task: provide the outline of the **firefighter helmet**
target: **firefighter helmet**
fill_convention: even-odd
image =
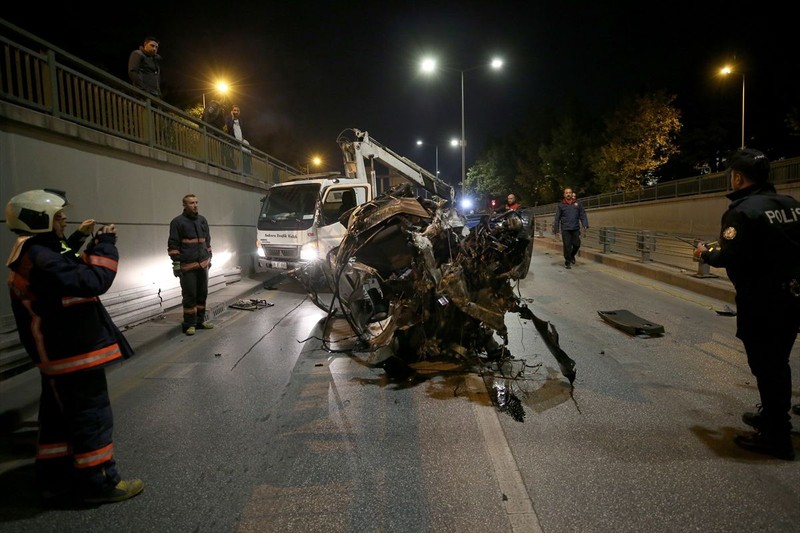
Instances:
[[[48,189],[39,189],[25,192],[15,196],[8,202],[5,213],[7,226],[14,232],[31,233],[46,233],[53,230],[53,222],[55,214],[67,206],[65,192]]]

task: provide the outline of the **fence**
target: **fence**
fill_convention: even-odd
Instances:
[[[3,100],[93,129],[255,179],[269,185],[283,181],[290,175],[300,174],[299,170],[255,148],[242,146],[236,139],[204,122],[65,52],[0,18],[0,96]]]
[[[731,191],[729,180],[725,172],[693,177],[661,183],[631,191],[623,191],[583,197],[579,200],[586,209],[638,203],[697,195]],[[771,163],[770,180],[776,184],[780,184],[800,182],[800,157],[778,160]],[[556,209],[556,203],[536,206],[535,211],[536,216],[554,214]]]

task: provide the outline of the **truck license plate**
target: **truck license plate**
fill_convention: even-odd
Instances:
[[[272,261],[272,268],[279,269],[286,269],[287,267],[287,263],[282,261]]]

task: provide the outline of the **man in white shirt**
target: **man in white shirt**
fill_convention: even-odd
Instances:
[[[246,147],[249,146],[249,142],[243,138],[243,135],[240,118],[240,107],[237,105],[233,105],[229,116],[225,120],[225,131],[237,139],[242,145],[242,153],[243,171],[245,175],[249,175],[251,163],[250,156],[250,150]]]

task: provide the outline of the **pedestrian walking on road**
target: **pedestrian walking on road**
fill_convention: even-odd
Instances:
[[[39,427],[35,466],[37,488],[46,504],[59,504],[76,497],[87,503],[107,503],[125,500],[142,492],[144,485],[140,479],[122,480],[117,469],[112,440],[113,420],[105,372],[105,366],[133,355],[133,350],[114,323],[99,299],[111,286],[116,276],[118,263],[117,237],[114,225],[102,225],[80,256],[77,251],[95,224],[93,220],[84,221],[79,231],[84,234],[65,239],[66,217],[64,210],[67,204],[64,192],[43,189],[29,191],[13,197],[6,206],[7,226],[18,235],[6,264],[12,271],[8,280],[12,308],[21,342],[42,377],[38,419]]]
[[[563,255],[565,262],[565,268],[570,269],[572,265],[576,265],[576,257],[581,245],[581,226],[585,229],[589,228],[588,218],[584,209],[583,205],[576,201],[571,188],[565,188],[562,201],[557,204],[554,220],[553,231],[554,235],[561,234],[563,249]]]
[[[733,192],[727,195],[731,203],[722,217],[719,246],[698,243],[694,255],[713,267],[724,267],[736,290],[737,318],[737,336],[743,343],[751,372],[755,376],[760,398],[759,412],[744,413],[742,421],[755,429],[755,433],[735,436],[734,443],[745,449],[789,460],[795,457],[791,436],[790,413],[792,388],[789,358],[800,327],[800,202],[788,195],[780,195],[769,181],[770,163],[766,156],[758,150],[742,149],[728,159],[727,172]]]
[[[174,276],[179,277],[182,294],[183,317],[182,330],[187,335],[194,335],[197,329],[211,329],[215,326],[205,319],[208,290],[208,272],[211,266],[212,253],[210,232],[207,220],[198,211],[199,201],[195,194],[187,194],[183,199],[183,212],[171,221],[168,242],[168,254],[172,261]]]
[[[161,57],[158,53],[159,41],[153,37],[146,37],[141,46],[130,54],[128,64],[128,70],[129,76],[133,85],[156,97],[161,98],[161,91],[160,87],[161,75],[160,65]]]

